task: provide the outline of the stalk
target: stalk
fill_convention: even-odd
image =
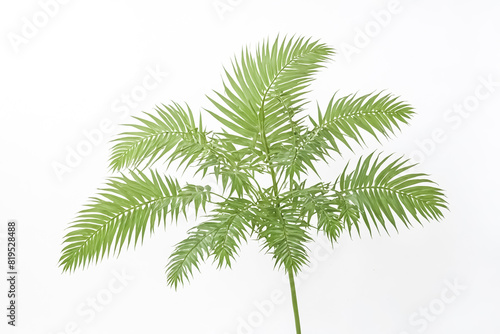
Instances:
[[[289,273],[289,277],[290,285],[292,300],[294,315],[295,320],[296,334],[301,334],[301,330],[299,314],[297,299],[296,292],[295,283],[293,274],[290,270]]]
[[[272,178],[273,190],[275,197],[275,203],[276,209],[280,210],[280,204],[278,199],[279,195],[278,180],[273,166],[270,160],[270,151],[264,127],[264,123],[265,119],[264,110],[265,97],[268,93],[272,85],[269,86],[264,94],[264,98],[263,98],[259,113],[260,122],[259,123],[261,139],[264,146],[265,160],[269,168],[270,173]],[[295,284],[293,273],[292,271],[289,271],[289,278],[291,291],[295,322],[296,334],[301,334],[300,321],[298,307]],[[283,218],[280,212],[280,219],[284,224]],[[290,187],[292,190],[292,182],[290,182]],[[277,76],[273,80],[273,84],[277,77]],[[292,175],[291,179],[294,177]]]

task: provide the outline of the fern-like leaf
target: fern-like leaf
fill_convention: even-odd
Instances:
[[[291,204],[276,208],[271,206],[264,207],[260,214],[259,239],[264,239],[264,249],[272,254],[277,268],[283,268],[287,272],[297,274],[303,266],[309,262],[307,253],[308,249],[306,245],[311,239],[308,231],[309,225],[303,218],[299,210]]]
[[[277,38],[271,46],[268,41],[260,45],[254,56],[246,49],[242,54],[239,60],[234,60],[232,74],[226,71],[226,81],[224,85],[224,93],[216,93],[218,99],[209,98],[221,114],[210,112],[214,118],[218,120],[239,138],[239,143],[248,145],[253,141],[260,150],[266,150],[266,140],[271,144],[290,138],[291,128],[286,110],[299,110],[304,103],[303,96],[313,76],[333,54],[333,49],[321,43],[303,38],[285,38],[281,40]]]
[[[380,135],[387,137],[395,132],[399,128],[400,124],[407,124],[414,113],[412,107],[389,94],[383,96],[380,92],[375,94],[369,94],[358,97],[351,95],[336,99],[334,95],[323,114],[318,108],[318,117],[317,122],[312,120],[315,126],[313,131],[316,135],[328,141],[332,150],[340,152],[339,144],[342,143],[350,149],[349,138],[359,144],[364,144],[363,135],[360,130],[362,130],[378,139]]]
[[[188,281],[193,274],[193,268],[199,269],[199,264],[205,260],[210,254],[213,242],[214,235],[220,230],[224,228],[224,225],[208,221],[200,224],[190,230],[188,237],[176,245],[174,252],[172,252],[167,269],[167,284],[177,289],[178,285]]]
[[[189,232],[189,237],[177,244],[176,248],[170,257],[169,263],[167,267],[167,280],[168,284],[177,288],[179,284],[189,280],[193,273],[193,268],[199,269],[199,264],[212,254],[218,263],[218,268],[231,265],[231,261],[235,256],[239,248],[240,243],[247,240],[248,231],[251,229],[251,222],[253,215],[250,209],[254,204],[250,201],[239,198],[230,198],[222,202],[217,203],[209,220],[193,228]]]
[[[141,164],[147,167],[170,152],[166,161],[171,162],[178,159],[189,164],[196,160],[205,150],[209,140],[200,121],[197,125],[192,112],[188,105],[185,110],[181,105],[175,103],[156,108],[156,115],[147,113],[145,118],[134,117],[140,124],[128,124],[133,130],[121,134],[119,138],[114,140],[110,161],[110,168],[115,171],[127,168],[135,168]]]
[[[358,209],[361,217],[372,234],[372,225],[378,229],[379,224],[387,231],[386,221],[390,222],[397,230],[397,218],[407,226],[411,225],[411,216],[420,223],[422,218],[426,220],[439,219],[443,216],[442,212],[446,207],[446,200],[443,191],[435,186],[433,182],[428,179],[426,174],[418,173],[405,173],[410,169],[415,166],[402,158],[394,159],[389,156],[383,158],[373,153],[365,158],[361,158],[352,172],[348,173],[346,168],[339,178],[335,188],[351,205],[355,205]],[[359,234],[360,230],[357,221],[352,221]]]
[[[187,207],[193,202],[196,212],[200,207],[204,208],[210,197],[210,188],[192,185],[181,187],[175,179],[169,178],[152,171],[149,177],[142,171],[131,172],[130,177],[124,176],[111,178],[104,189],[101,189],[100,196],[92,199],[91,203],[82,211],[70,227],[71,231],[67,233],[64,240],[65,246],[60,260],[60,264],[64,271],[71,270],[102,258],[106,253],[110,254],[112,247],[114,252],[119,251],[132,243],[136,245],[140,238],[142,243],[147,226],[151,232],[161,221],[165,222],[168,214],[173,219],[177,219],[180,213],[186,214]]]

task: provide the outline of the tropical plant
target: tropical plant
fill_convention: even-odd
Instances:
[[[334,50],[325,44],[305,38],[291,37],[262,42],[254,53],[245,48],[240,57],[233,59],[231,71],[224,70],[223,90],[208,97],[213,105],[207,112],[221,123],[221,129],[207,129],[188,106],[175,103],[158,107],[155,113],[147,113],[114,141],[110,162],[111,171],[122,171],[121,176],[112,177],[74,221],[65,237],[60,264],[64,271],[71,271],[103,258],[105,254],[118,253],[125,247],[142,242],[147,229],[151,233],[161,224],[171,220],[175,221],[192,206],[197,214],[200,209],[210,210],[204,221],[190,230],[187,238],[177,244],[167,266],[167,283],[175,288],[189,280],[202,261],[212,257],[219,267],[230,267],[242,243],[256,238],[273,258],[277,267],[285,271],[289,278],[296,331],[301,332],[294,278],[308,262],[307,244],[312,240],[313,232],[323,232],[333,244],[344,231],[360,234],[362,225],[371,233],[401,223],[409,227],[415,222],[442,218],[446,203],[443,192],[424,174],[409,171],[414,165],[407,160],[379,153],[370,154],[351,166],[346,166],[337,178],[311,184],[304,175],[317,172],[318,163],[338,158],[342,149],[353,150],[353,146],[365,146],[364,136],[389,137],[403,124],[407,124],[414,113],[412,106],[389,94],[375,93],[359,96],[332,97],[325,109],[318,108],[316,117],[307,117],[304,113],[307,89],[314,76],[334,54]],[[202,176],[212,175],[222,186],[219,194],[207,186],[191,184],[181,185],[176,178],[160,174],[153,166],[174,163]]]

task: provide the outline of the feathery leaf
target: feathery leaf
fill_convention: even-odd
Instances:
[[[177,219],[180,213],[186,214],[186,209],[191,203],[195,204],[196,212],[202,205],[203,209],[210,198],[210,188],[192,185],[181,187],[175,179],[162,176],[158,172],[151,171],[150,177],[141,171],[131,172],[130,177],[125,176],[110,178],[105,189],[101,189],[100,196],[96,198],[92,198],[92,202],[82,211],[70,227],[70,232],[66,234],[64,242],[66,243],[60,260],[60,264],[66,272],[89,263],[93,260],[97,261],[110,252],[113,246],[113,252],[120,252],[123,247],[132,244],[136,245],[140,238],[142,243],[147,227],[151,232],[162,220],[165,224],[168,213],[172,219]]]
[[[447,206],[443,191],[435,186],[433,182],[429,180],[427,174],[406,172],[414,166],[402,158],[394,159],[390,156],[383,158],[373,153],[365,158],[361,158],[352,172],[348,173],[345,169],[339,179],[335,188],[351,205],[355,205],[359,211],[361,217],[371,233],[373,225],[378,229],[379,224],[387,231],[386,220],[397,229],[397,219],[403,222],[407,227],[411,225],[410,216],[420,223],[422,218],[426,220],[440,220],[443,216],[443,211]],[[360,230],[357,221],[352,221],[359,234]],[[350,231],[353,225],[348,225]]]

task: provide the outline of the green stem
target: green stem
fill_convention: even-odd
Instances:
[[[301,330],[299,314],[298,307],[296,292],[294,277],[292,271],[289,271],[289,277],[290,285],[292,300],[294,314],[296,331],[297,334],[301,334]]]
[[[278,74],[273,80],[266,90],[263,95],[262,102],[259,113],[259,127],[260,133],[265,155],[265,160],[268,166],[271,175],[273,187],[275,198],[275,206],[278,212],[280,208],[279,197],[279,193],[278,182],[274,168],[270,160],[270,148],[267,140],[264,123],[265,119],[264,108],[266,97],[272,85],[278,76],[285,67],[289,65],[289,63],[282,68]],[[301,334],[300,323],[296,293],[294,277],[292,271],[289,271],[289,277],[295,321],[296,330],[296,334]],[[280,212],[280,220],[284,223],[282,216]],[[289,185],[292,186],[292,183]]]

